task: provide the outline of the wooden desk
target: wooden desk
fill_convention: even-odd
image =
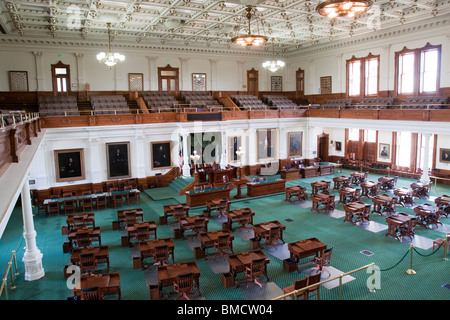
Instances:
[[[356,189],[351,187],[344,187],[340,189],[339,188],[338,192],[340,196],[339,202],[337,203],[341,203],[345,204],[351,200],[354,196],[356,192]]]
[[[315,194],[319,192],[328,192],[331,184],[329,181],[319,181],[311,183],[312,190],[312,194]]]
[[[414,203],[412,194],[413,194],[412,190],[411,190],[407,188],[403,187],[394,190],[394,194],[396,197],[396,204],[398,204],[404,207],[406,205],[404,204],[409,204],[413,205],[416,203]]]
[[[319,205],[323,205],[326,207],[328,204],[330,200],[331,202],[333,198],[334,200],[334,195],[333,195],[326,193],[319,193],[311,195],[312,206],[310,210],[319,212]]]
[[[82,296],[82,289],[88,288],[97,287],[102,291],[103,295],[109,295],[118,294],[118,298],[120,301],[121,297],[120,273],[110,273],[106,274],[101,274],[81,276],[79,289],[75,288],[73,290],[75,296]]]
[[[124,225],[126,213],[130,212],[134,212],[136,215],[136,220],[139,222],[143,222],[143,210],[142,208],[139,208],[135,209],[117,210],[117,219],[116,223],[117,223],[119,227]]]
[[[290,257],[297,263],[301,259],[311,256],[317,256],[322,257],[324,251],[327,247],[327,245],[323,243],[317,238],[313,237],[314,238],[310,238],[293,242],[288,244],[288,249],[290,253]]]
[[[283,179],[287,181],[300,179],[300,169],[289,169],[285,170],[280,170],[280,175],[281,179]]]
[[[333,189],[336,190],[340,189],[342,187],[348,187],[350,184],[350,178],[345,176],[337,176],[339,177],[334,177],[333,180],[334,184]]]
[[[229,211],[230,205],[231,203],[229,199],[223,198],[219,198],[217,199],[207,200],[206,205],[207,209],[206,210],[209,217],[210,215],[212,210],[217,210],[219,207],[222,201],[227,201],[226,207],[227,205],[227,210],[225,211]]]
[[[175,262],[174,255],[174,242],[169,238],[165,239],[159,239],[144,241],[139,242],[139,247],[141,263],[142,267],[144,258],[153,257],[154,252],[156,247],[164,245],[168,245],[169,253],[172,257],[172,262]]]
[[[223,198],[230,199],[230,193],[231,189],[228,187],[222,187],[218,188],[207,189],[198,191],[186,191],[186,206],[192,207],[206,205],[207,200],[218,198]]]
[[[137,229],[141,227],[145,227],[147,228],[149,232],[149,236],[153,235],[156,240],[157,236],[157,226],[155,222],[153,221],[149,221],[147,222],[141,222],[127,227],[126,231],[126,236],[128,237],[128,241],[129,241],[137,236]]]
[[[413,222],[416,218],[405,213],[397,213],[386,218],[386,222],[388,223],[388,231],[385,236],[391,236],[399,240],[403,235],[408,236],[411,240],[414,235],[414,231],[411,227]],[[404,230],[408,230],[405,233]]]
[[[231,230],[232,228],[232,223],[234,222],[238,222],[244,212],[250,211],[251,223],[252,225],[253,223],[253,216],[256,214],[249,208],[240,208],[242,209],[237,209],[231,210],[228,212],[227,213],[227,222]]]
[[[381,189],[385,190],[385,191],[390,189],[394,189],[396,180],[396,178],[387,176],[382,176],[384,177],[381,177],[377,180],[379,181],[381,185],[380,184]]]
[[[436,205],[440,208],[440,212],[442,216],[443,215],[447,217],[450,213],[450,196],[443,195],[435,199],[435,200]]]
[[[319,176],[319,167],[313,166],[308,166],[310,167],[306,167],[300,168],[301,177],[303,178],[307,178]]]
[[[361,196],[372,197],[378,195],[379,189],[379,184],[372,181],[365,181],[360,184],[361,190]]]
[[[91,228],[87,228],[74,230],[70,231],[68,235],[68,239],[70,243],[71,246],[73,246],[73,243],[76,239],[77,234],[79,233],[88,232],[90,237],[92,241],[97,241],[100,247],[101,245],[101,231],[100,227],[95,227]]]
[[[108,272],[109,272],[110,267],[109,256],[109,247],[107,246],[95,246],[97,247],[77,248],[72,251],[72,252],[70,260],[72,264],[79,264],[81,254],[86,254],[93,253],[94,255],[94,259],[95,259],[97,263],[106,263]]]
[[[237,194],[233,197],[236,199],[240,199],[245,197],[242,194],[242,186],[247,184],[251,180],[245,176],[241,177],[232,179],[231,182],[232,185],[237,187]]]
[[[251,251],[243,252],[238,254],[230,255],[228,256],[229,268],[230,266],[229,272],[235,277],[240,273],[245,272],[246,268],[250,266],[252,261],[255,260],[265,258],[264,274],[269,282],[269,278],[267,272],[267,265],[271,260],[266,256],[262,250]]]
[[[362,221],[361,222],[370,220],[369,219],[369,215],[366,210],[366,204],[362,202],[358,201],[354,202],[352,202],[348,203],[343,206],[345,213],[344,223],[345,222],[351,222],[349,223],[354,224],[358,221]],[[356,215],[357,219],[353,220],[353,219]],[[370,206],[369,208],[369,214],[370,212]]]
[[[283,238],[283,231],[287,228],[283,224],[276,220],[272,220],[274,221],[265,222],[258,224],[253,225],[252,227],[254,232],[255,238],[256,238],[258,242],[266,236],[269,232],[272,227],[280,227],[280,239],[284,244],[285,242]]]
[[[202,233],[200,233],[200,240],[201,244],[200,246],[204,253],[208,248],[214,247],[214,244],[220,236],[227,235],[229,235],[231,240],[230,245],[230,249],[233,253],[233,245],[234,235],[228,230],[215,230],[217,231],[213,231]]]
[[[381,194],[371,198],[373,203],[373,211],[371,212],[376,213],[374,212],[381,214],[384,212],[393,213],[395,212],[395,202],[393,198],[385,194]]]
[[[429,197],[429,193],[431,186],[431,184],[430,183],[424,184],[421,182],[413,182],[415,183],[411,183],[410,186],[412,189],[412,196],[417,198],[428,197]]]
[[[308,196],[306,193],[306,188],[301,186],[293,186],[285,188],[285,201],[293,202],[292,201],[292,197],[298,198],[296,199],[299,201],[307,201],[305,200],[309,197]]]
[[[428,226],[433,224],[437,226],[439,224],[443,225],[440,221],[440,212],[439,207],[431,205],[426,203],[415,207],[414,211],[417,217],[417,223],[425,227],[429,227]]]
[[[180,206],[182,206],[185,214],[187,216],[189,216],[189,206],[185,203],[180,203],[178,204],[165,205],[163,206],[164,216],[162,217],[160,217],[159,223],[162,225],[167,224],[167,218],[173,216],[174,208]]]
[[[73,228],[73,222],[74,218],[81,218],[82,222],[84,223],[86,227],[95,227],[95,214],[93,213],[87,213],[83,214],[79,214],[71,215],[67,217],[66,221],[68,228],[68,230],[72,230]]]
[[[319,169],[320,176],[329,175],[333,173],[334,169],[334,165],[321,165],[320,164]]]
[[[193,262],[181,263],[158,267],[158,271],[157,271],[160,290],[162,292],[163,287],[172,286],[176,281],[177,276],[183,274],[192,273],[194,278],[194,284],[198,291],[199,295],[201,295],[200,290],[199,278],[200,276],[200,271],[195,261]]]
[[[279,179],[275,180],[269,180],[262,182],[255,182],[247,183],[247,195],[251,197],[257,196],[261,196],[271,194],[285,192],[285,184],[286,180],[282,179]]]
[[[366,181],[367,177],[367,173],[363,172],[354,172],[350,174],[351,178],[351,183],[354,184],[358,185],[365,181]]]
[[[207,228],[209,220],[208,218],[203,215],[194,215],[196,216],[191,216],[183,218],[180,221],[180,231],[184,234],[185,231],[193,229],[195,225],[195,221],[200,218],[204,218],[205,219],[206,227],[205,226],[206,230],[205,230],[207,233]]]

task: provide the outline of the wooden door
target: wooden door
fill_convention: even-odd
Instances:
[[[258,96],[259,89],[258,78],[258,71],[253,68],[251,70],[247,70],[247,84],[248,94]]]
[[[174,68],[169,65],[165,66],[167,67],[158,67],[158,85],[159,91],[167,91],[171,92],[174,91],[178,92],[179,90],[179,68]]]
[[[53,90],[54,95],[67,95],[71,92],[70,71],[70,65],[63,64],[60,60],[57,64],[52,64],[51,67],[52,76]]]
[[[329,157],[328,156],[328,149],[329,139],[329,135],[324,133],[322,134],[317,136],[318,142],[318,146],[317,148],[318,152],[317,157],[322,161],[328,161]]]
[[[297,98],[303,96],[304,96],[304,70],[303,70],[299,68],[296,72],[296,96]]]

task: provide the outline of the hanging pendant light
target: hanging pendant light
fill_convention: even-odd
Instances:
[[[244,35],[240,35],[233,38],[230,40],[234,43],[245,47],[248,46],[258,46],[263,44],[268,40],[267,37],[260,35],[255,35],[251,34],[251,30],[250,23],[252,16],[251,12],[252,8],[249,4],[246,8],[247,13],[246,16],[248,20],[248,34]]]
[[[96,57],[99,62],[105,64],[111,68],[120,62],[120,63],[124,61],[125,60],[125,56],[119,53],[113,53],[111,50],[111,32],[110,27],[111,29],[111,24],[107,22],[108,34],[108,52],[100,52]]]
[[[369,9],[372,4],[372,0],[329,0],[321,3],[316,7],[316,11],[321,15],[326,16],[330,18],[343,17],[348,17],[350,18],[363,13]]]
[[[269,60],[265,62],[262,64],[263,68],[272,72],[276,72],[277,71],[285,66],[285,62],[284,62],[280,60],[275,60],[275,53],[274,49],[275,45],[273,42],[273,55],[272,60]]]

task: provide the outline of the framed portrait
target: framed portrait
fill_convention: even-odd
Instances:
[[[257,145],[258,161],[273,160],[275,159],[276,153],[277,129],[258,129],[257,132]]]
[[[167,169],[172,167],[171,156],[171,149],[172,145],[171,141],[162,141],[160,142],[151,142],[152,169],[152,170],[161,169]]]
[[[338,151],[342,151],[342,145],[340,141],[336,141],[335,144],[335,150]]]
[[[440,148],[440,153],[439,151],[440,157],[439,156],[440,162],[446,163],[450,163],[450,149],[448,149]]]
[[[288,156],[291,157],[302,156],[302,132],[289,132],[288,134],[289,148]]]
[[[230,136],[228,139],[229,153],[229,157],[228,161],[231,163],[241,162],[241,159],[236,153],[242,145],[242,140],[241,136]]]
[[[130,146],[129,142],[116,142],[112,143],[106,143],[107,159],[107,167],[108,179],[117,178],[125,178],[131,176],[130,169],[130,161],[129,150]]]
[[[379,153],[378,151],[379,158],[388,159],[390,158],[390,145],[388,144],[383,143],[379,143]]]
[[[68,149],[64,150],[55,150],[54,153],[55,163],[56,181],[61,182],[81,180],[85,180],[84,154],[84,149]]]

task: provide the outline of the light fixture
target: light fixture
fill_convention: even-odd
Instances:
[[[248,20],[248,34],[244,35],[240,35],[233,38],[230,40],[234,43],[245,47],[248,46],[258,46],[263,44],[268,40],[267,37],[260,35],[255,35],[251,34],[251,30],[250,23],[252,15],[251,12],[252,8],[249,4],[246,8],[247,13],[246,16]]]
[[[343,17],[350,17],[350,18],[363,13],[367,11],[372,4],[372,0],[329,0],[319,4],[316,8],[317,12],[322,15],[330,18]]]
[[[273,56],[272,60],[269,60],[265,62],[262,64],[263,68],[272,72],[276,72],[277,71],[285,66],[285,62],[284,62],[280,60],[275,61],[274,42],[273,44]]]
[[[111,24],[107,22],[108,34],[108,51],[107,53],[103,52],[99,53],[96,57],[99,62],[105,64],[111,68],[115,65],[120,62],[120,63],[124,61],[125,60],[125,56],[119,53],[112,53],[111,48],[111,32],[110,27],[111,29]]]

